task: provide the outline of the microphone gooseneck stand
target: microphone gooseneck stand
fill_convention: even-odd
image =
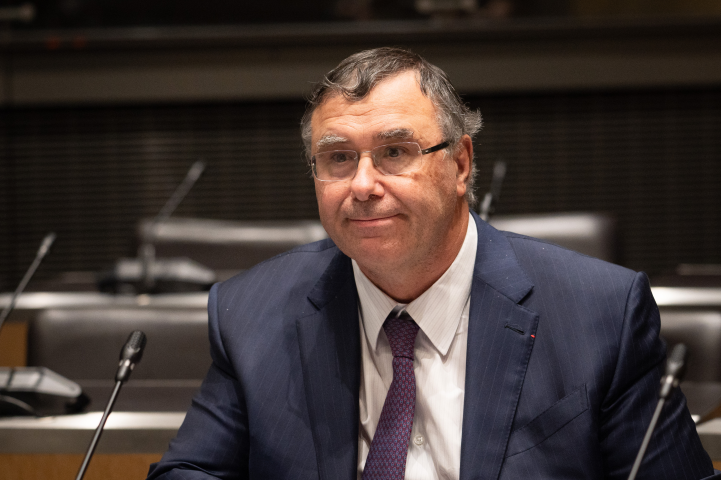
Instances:
[[[0,383],[0,416],[33,415],[40,414],[27,398],[22,399],[15,397],[34,393],[41,393],[67,400],[75,399],[75,403],[69,408],[67,403],[66,408],[81,409],[85,406],[83,393],[78,385],[42,367],[0,367],[0,376],[6,379]],[[7,319],[14,309],[19,298],[32,278],[56,239],[56,233],[50,232],[43,239],[34,259],[12,295],[8,303],[0,314],[0,332]],[[29,378],[41,378],[30,383],[23,381]]]
[[[115,378],[116,383],[99,424],[91,441],[75,480],[82,480],[99,441],[108,417],[112,410],[123,383],[128,380],[135,366],[141,360],[146,341],[146,335],[141,331],[137,330],[131,333],[126,343],[121,351],[119,366]]]
[[[685,372],[686,365],[687,347],[683,344],[677,344],[674,348],[667,363],[665,375],[662,377],[658,403],[638,453],[631,471],[627,480],[635,480],[637,474],[662,410],[666,401],[678,386]]]
[[[479,208],[479,215],[482,220],[488,221],[493,214],[501,192],[501,188],[506,174],[506,163],[501,160],[494,162],[493,172],[490,189],[485,195]]]
[[[138,255],[141,260],[143,282],[146,289],[152,288],[155,284],[155,280],[153,276],[152,267],[155,261],[155,250],[153,242],[158,229],[172,214],[185,197],[193,187],[204,171],[206,166],[204,161],[198,160],[191,166],[184,179],[164,205],[161,210],[149,226],[143,233],[143,242],[139,249]]]
[[[5,321],[14,308],[18,298],[24,290],[42,261],[49,251],[56,238],[56,233],[50,232],[44,237],[34,260],[27,271],[13,294],[9,303],[0,314],[0,331]]]

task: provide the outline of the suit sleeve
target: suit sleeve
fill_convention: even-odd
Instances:
[[[245,403],[240,384],[228,359],[221,339],[218,322],[217,293],[218,285],[214,285],[210,292],[208,306],[209,330],[212,364],[199,392],[194,399],[176,438],[171,441],[169,449],[158,463],[151,465],[148,479],[176,480],[243,479],[248,478],[248,421]]]
[[[613,479],[626,479],[632,466],[658,401],[658,394],[666,358],[666,347],[659,337],[660,327],[660,317],[646,275],[640,272],[635,278],[628,294],[621,335],[619,356],[612,382],[601,406],[601,424],[600,439],[606,463],[606,477]],[[684,395],[678,390],[666,403],[638,474],[637,479],[700,479],[714,474],[711,460],[703,448],[687,407]]]

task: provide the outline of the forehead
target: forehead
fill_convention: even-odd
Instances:
[[[408,71],[380,82],[366,97],[358,101],[351,101],[340,95],[335,95],[325,100],[314,112],[311,119],[312,139],[314,147],[319,138],[330,135],[336,135],[357,142],[371,141],[378,132],[396,129],[411,129],[418,140],[437,136],[440,131],[437,123],[435,106],[422,92],[418,84],[415,72]]]

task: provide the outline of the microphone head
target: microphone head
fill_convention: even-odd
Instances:
[[[193,182],[197,181],[204,171],[206,166],[205,162],[201,160],[197,160],[199,161],[194,162],[187,174],[187,178],[192,179]]]
[[[673,382],[674,388],[680,383],[686,373],[686,357],[688,353],[688,348],[682,343],[680,343],[675,346],[671,352],[666,363],[666,373],[665,377]]]
[[[136,330],[131,333],[126,343],[120,353],[120,360],[118,369],[116,373],[116,382],[126,382],[135,366],[141,360],[146,341],[146,336],[142,331]]]
[[[680,343],[675,346],[670,355],[666,367],[666,375],[671,376],[679,381],[680,381],[685,373],[686,367],[686,359],[688,351],[687,347],[682,343]]]
[[[142,357],[144,348],[146,344],[146,336],[142,331],[136,330],[131,333],[126,343],[120,353],[120,361],[128,360],[134,364],[139,362]]]
[[[39,248],[38,252],[38,256],[43,257],[47,254],[50,248],[58,236],[53,232],[49,232],[44,238]]]
[[[688,350],[684,343],[680,343],[676,345],[672,351],[669,361],[674,362],[681,363],[685,362],[686,355]]]

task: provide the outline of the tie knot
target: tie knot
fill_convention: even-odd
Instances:
[[[390,345],[393,357],[405,357],[413,360],[414,356],[414,343],[419,327],[405,310],[396,317],[392,311],[391,317],[386,320],[383,327]]]

